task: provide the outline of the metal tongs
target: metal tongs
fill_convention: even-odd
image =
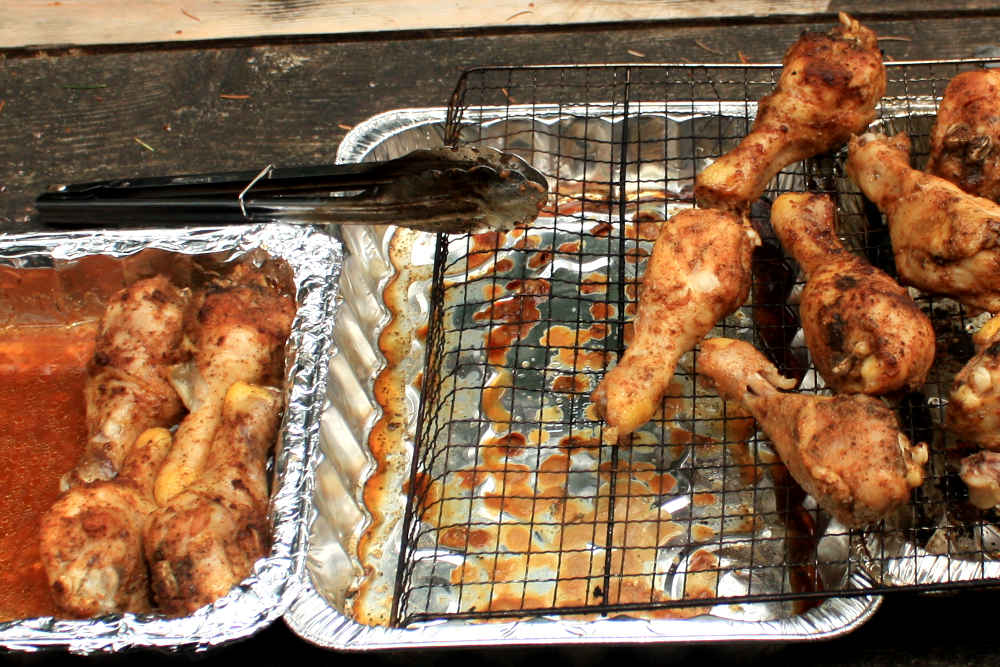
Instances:
[[[417,151],[389,161],[314,167],[276,169],[269,166],[260,172],[236,172],[106,181],[55,187],[35,199],[40,222],[47,226],[76,228],[202,224],[234,224],[278,221],[312,224],[391,224],[434,233],[463,233],[508,229],[533,222],[546,200],[549,184],[541,173],[518,156],[490,149],[444,147]]]

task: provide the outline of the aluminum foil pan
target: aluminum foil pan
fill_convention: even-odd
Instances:
[[[431,273],[435,259],[433,237],[398,229],[343,229],[343,239],[348,252],[341,284],[342,302],[334,332],[335,348],[316,474],[316,493],[307,518],[311,526],[304,590],[284,617],[295,633],[320,646],[358,650],[407,647],[552,643],[633,643],[816,639],[843,634],[866,620],[880,606],[878,597],[865,595],[828,599],[804,611],[792,603],[719,605],[688,618],[658,618],[638,612],[614,618],[545,617],[484,623],[459,620],[434,620],[389,628],[418,413]],[[616,180],[610,177],[612,140],[624,125],[618,109],[591,104],[579,109],[516,106],[467,114],[463,137],[488,143],[491,136],[508,138],[504,149],[519,152],[547,174],[558,174],[563,185]],[[389,111],[355,127],[342,144],[337,160],[348,162],[395,157],[412,150],[442,143],[446,109]],[[685,105],[644,105],[628,125],[645,137],[738,137],[746,132],[746,104],[712,104],[703,109]],[[638,191],[663,187],[665,163],[680,186],[674,194],[679,204],[660,202],[660,215],[667,216],[688,199],[694,173],[705,165],[702,160],[663,160],[663,142],[653,139],[638,150],[662,152],[629,156],[629,165],[641,165],[624,180]],[[584,154],[586,141],[573,142],[574,131],[607,149],[608,155]],[[831,572],[836,584],[849,589],[865,582],[845,573]],[[826,548],[846,554],[847,544],[834,543]],[[726,322],[729,335],[740,328],[740,322]],[[560,155],[558,162],[539,164],[547,155]],[[728,494],[739,503],[739,493]],[[559,147],[544,147],[555,140]]]
[[[271,554],[256,563],[250,576],[227,595],[187,617],[173,618],[151,615],[117,614],[91,620],[65,620],[47,617],[0,623],[0,646],[24,652],[56,647],[84,653],[142,647],[201,650],[248,636],[281,617],[300,590],[303,578],[301,554],[305,543],[304,507],[313,492],[307,467],[318,446],[322,395],[314,389],[325,384],[333,315],[342,256],[341,244],[324,230],[303,226],[273,224],[188,229],[15,234],[0,237],[0,265],[18,268],[67,267],[80,258],[96,255],[125,258],[150,248],[186,255],[212,254],[212,262],[234,261],[263,250],[269,257],[282,259],[292,268],[298,308],[286,349],[287,405],[273,462],[272,495],[269,517],[274,531]]]

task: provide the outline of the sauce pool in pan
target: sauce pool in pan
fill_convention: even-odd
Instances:
[[[83,391],[87,363],[93,353],[97,322],[72,326],[20,327],[0,334],[0,412],[5,422],[0,428],[0,621],[57,614],[39,558],[38,529],[40,518],[59,495],[59,478],[77,462],[86,438],[86,424]]]

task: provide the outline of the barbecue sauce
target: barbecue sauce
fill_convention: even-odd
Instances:
[[[96,324],[73,326],[20,327],[16,331],[0,333],[0,412],[5,422],[0,428],[0,621],[58,614],[39,557],[39,521],[59,494],[59,478],[73,467],[82,451],[87,436],[83,393],[87,362],[93,354]]]

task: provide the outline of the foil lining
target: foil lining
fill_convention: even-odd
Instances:
[[[343,300],[335,327],[336,347],[316,473],[316,493],[308,520],[311,526],[304,590],[286,614],[286,622],[300,636],[320,646],[357,650],[428,646],[472,646],[545,643],[632,643],[816,639],[843,634],[863,622],[879,607],[879,597],[866,595],[827,599],[801,613],[787,603],[719,605],[690,618],[655,618],[640,611],[614,618],[539,617],[528,620],[482,622],[434,620],[387,628],[395,589],[404,508],[415,434],[424,348],[420,330],[430,313],[428,272],[433,263],[433,239],[391,228],[341,230],[348,250],[341,288]],[[682,142],[701,137],[742,137],[747,128],[745,103],[693,105],[689,102],[678,106],[646,104],[633,108],[629,123],[622,123],[621,108],[591,104],[577,108],[533,106],[467,111],[462,137],[518,152],[548,175],[557,174],[563,186],[585,188],[598,181],[614,182],[612,146],[625,126],[645,138],[627,158],[629,191],[625,196],[662,188],[666,164],[677,202],[657,204],[660,218],[670,215],[689,198],[694,175],[707,161],[665,159],[663,136]],[[383,113],[356,127],[343,142],[337,160],[347,162],[389,158],[443,142],[446,109],[417,109]],[[378,468],[371,435],[386,418],[387,404],[398,429],[391,465]],[[404,322],[393,321],[384,299],[395,279],[406,283]],[[384,402],[377,380],[387,368],[396,368],[403,399],[396,404]],[[856,590],[866,585],[865,578],[833,570],[822,574],[833,586]],[[844,560],[850,546],[845,540],[828,539],[820,546]],[[365,492],[376,475],[384,503],[373,509]],[[388,342],[402,338],[406,355],[402,362],[387,358]],[[728,487],[719,497],[739,505],[748,498]],[[682,153],[711,155],[719,147],[688,145]],[[727,335],[746,327],[739,313],[726,322]],[[456,609],[445,585],[440,587],[440,609]],[[773,558],[773,554],[741,554],[731,551],[735,572],[740,558]],[[453,267],[457,282],[476,272],[467,266]],[[423,574],[422,583],[441,582],[433,567]],[[579,238],[579,218],[566,219],[565,226]],[[768,503],[767,479],[756,503]],[[681,381],[693,382],[693,374],[681,367]],[[587,146],[606,149],[606,154],[585,154]],[[585,224],[600,223],[600,214],[584,217]],[[637,241],[636,247],[652,247],[649,239]],[[790,176],[804,188],[802,173]],[[548,155],[559,155],[559,160],[542,164]],[[655,456],[656,446],[638,455]],[[411,238],[400,245],[398,233]],[[597,200],[603,193],[587,190]],[[642,273],[638,263],[629,269]]]
[[[303,578],[301,554],[305,547],[304,506],[312,496],[312,477],[308,474],[310,460],[318,446],[322,402],[315,388],[325,386],[338,276],[342,261],[342,245],[325,230],[306,226],[274,224],[161,230],[104,230],[100,232],[32,233],[0,236],[0,265],[18,268],[59,267],[86,256],[99,255],[121,258],[152,248],[187,255],[212,254],[212,261],[234,261],[260,249],[292,267],[298,309],[286,348],[286,380],[287,403],[273,462],[272,493],[269,516],[274,533],[271,554],[255,563],[251,575],[224,597],[188,616],[173,619],[157,615],[116,614],[90,620],[69,620],[47,617],[0,623],[0,647],[22,651],[60,648],[79,653],[116,651],[139,647],[158,647],[189,651],[202,650],[248,636],[280,618],[300,591]]]

